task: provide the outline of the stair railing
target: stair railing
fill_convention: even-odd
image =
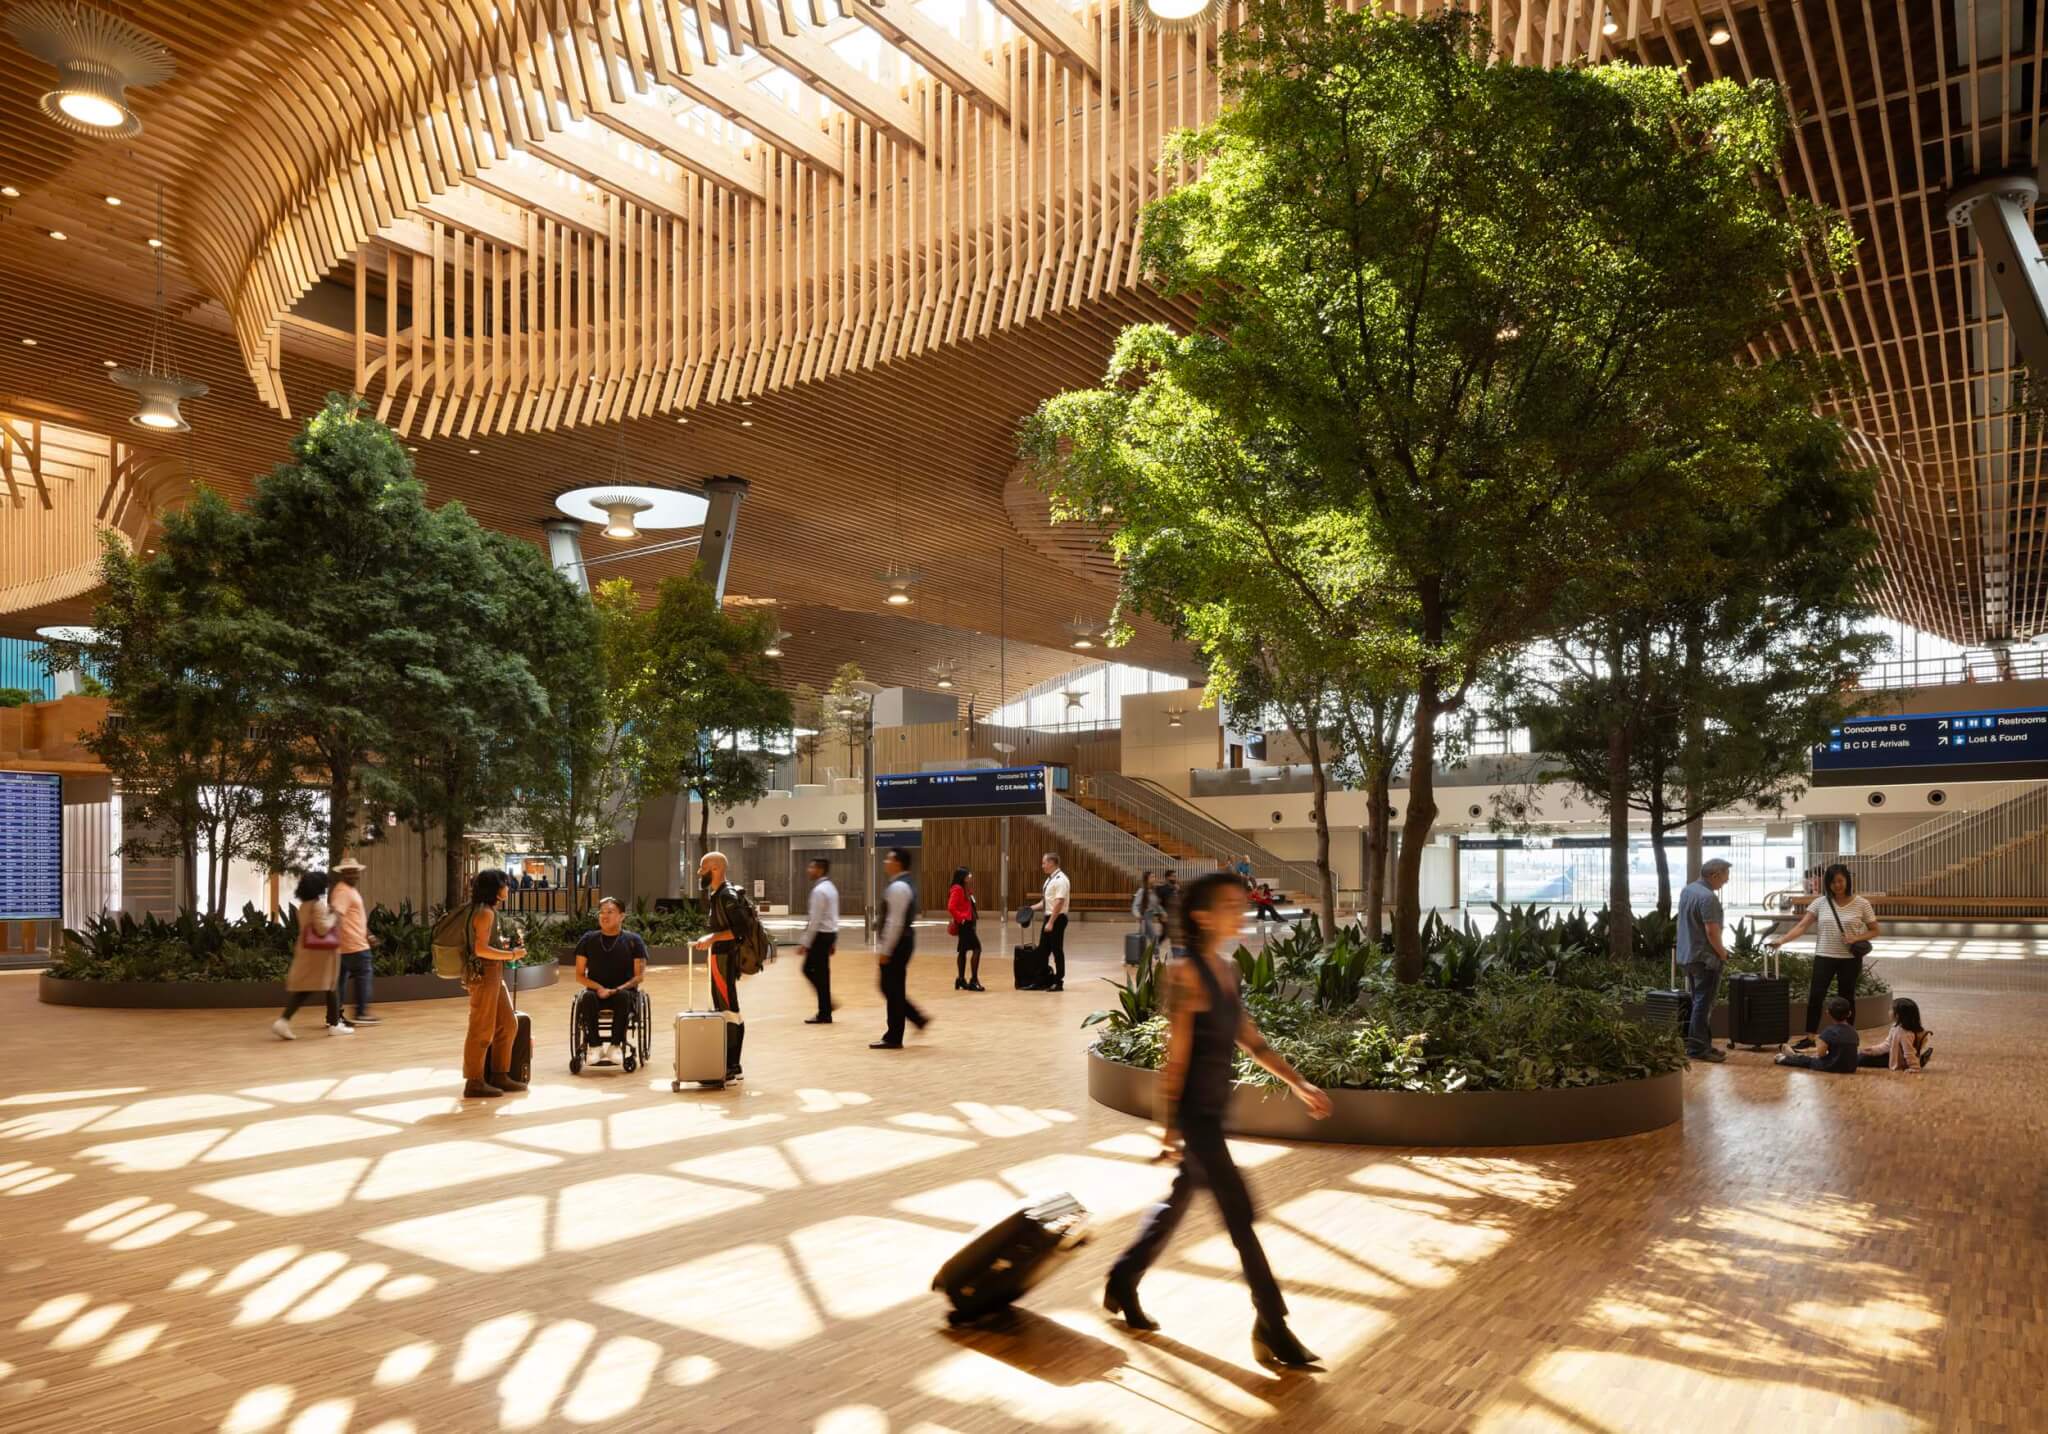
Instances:
[[[2048,898],[2048,864],[2028,849],[2048,835],[2048,786],[2036,785],[1998,803],[1967,813],[1947,825],[1928,831],[1929,823],[1913,829],[1921,834],[1909,843],[1892,845],[1877,853],[1821,853],[1817,859],[1823,867],[1838,863],[1846,866],[1859,893],[1966,898]]]
[[[1050,815],[1046,820],[1057,840],[1079,846],[1106,863],[1116,867],[1134,879],[1146,870],[1162,874],[1170,869],[1184,881],[1215,869],[1215,862],[1206,860],[1185,861],[1175,858],[1063,796],[1052,794]]]
[[[1321,898],[1322,880],[1314,864],[1280,858],[1241,833],[1151,783],[1116,773],[1098,773],[1084,780],[1084,792],[1101,797],[1146,824],[1211,858],[1210,869],[1218,862],[1232,864],[1249,853],[1259,879],[1277,880],[1284,889],[1301,893],[1303,900],[1312,904]]]

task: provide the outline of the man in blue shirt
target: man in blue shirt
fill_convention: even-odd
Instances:
[[[1698,878],[1680,891],[1677,916],[1677,962],[1685,972],[1691,994],[1691,1012],[1685,1038],[1689,1057],[1712,1062],[1725,1061],[1725,1053],[1712,1046],[1711,1018],[1727,953],[1723,940],[1724,914],[1718,891],[1729,881],[1730,862],[1716,857],[1703,863]]]
[[[604,1012],[611,1012],[613,1045],[623,1045],[637,995],[644,978],[649,953],[640,935],[623,930],[623,906],[616,897],[604,897],[598,907],[599,929],[583,934],[575,950],[576,980],[586,993],[579,998],[587,1046],[597,1054],[595,1065],[611,1064],[611,1052],[600,1042]]]

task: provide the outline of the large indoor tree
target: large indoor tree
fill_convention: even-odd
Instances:
[[[1413,620],[1411,782],[1396,882],[1397,971],[1421,976],[1420,864],[1437,812],[1432,779],[1438,728],[1494,657],[1555,630],[1564,590],[1609,563],[1614,535],[1658,506],[1691,502],[1692,447],[1708,441],[1725,358],[1745,352],[1778,324],[1790,272],[1849,260],[1847,230],[1786,196],[1770,177],[1788,130],[1773,90],[1721,81],[1690,88],[1677,72],[1621,64],[1551,70],[1498,63],[1479,19],[1452,9],[1420,21],[1313,0],[1257,0],[1220,45],[1227,106],[1212,125],[1174,140],[1169,154],[1199,176],[1146,208],[1142,258],[1159,288],[1197,305],[1190,331],[1123,336],[1119,378],[1141,387],[1170,382],[1242,439],[1287,450],[1303,507],[1353,525]],[[1100,431],[1067,443],[1120,440]]]

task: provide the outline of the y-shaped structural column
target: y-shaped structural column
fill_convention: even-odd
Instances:
[[[2017,174],[1980,179],[1956,191],[1949,200],[1948,217],[1952,225],[1969,227],[1984,258],[1987,277],[1997,290],[2024,363],[2035,373],[2048,379],[2048,262],[2034,236],[2028,212],[2039,198],[2039,188],[2032,175]]]

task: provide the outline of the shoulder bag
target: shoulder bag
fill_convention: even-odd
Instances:
[[[1868,956],[1873,949],[1873,944],[1868,940],[1845,941],[1845,948],[1853,958],[1861,959]],[[1831,894],[1823,892],[1824,898],[1837,926],[1838,932],[1846,938],[1846,932],[1839,913],[1832,900]]]

